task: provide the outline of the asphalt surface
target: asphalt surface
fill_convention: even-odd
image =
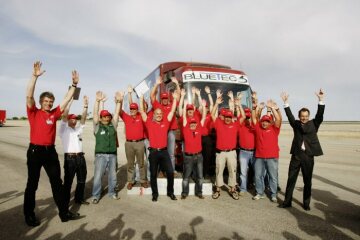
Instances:
[[[257,201],[252,200],[250,194],[235,201],[223,190],[219,199],[214,200],[208,195],[204,201],[192,196],[185,200],[171,201],[167,196],[160,196],[159,201],[153,204],[150,195],[126,195],[126,162],[124,150],[123,124],[119,125],[120,146],[118,157],[119,167],[118,178],[121,200],[114,200],[107,197],[105,188],[104,196],[97,205],[91,204],[87,206],[72,205],[71,210],[80,212],[83,218],[65,223],[61,222],[52,196],[49,182],[44,169],[42,171],[36,198],[36,213],[41,222],[40,227],[30,228],[25,224],[22,209],[24,191],[27,177],[26,152],[29,142],[29,127],[27,121],[8,121],[5,127],[0,127],[0,239],[160,239],[305,239],[360,239],[360,124],[322,124],[319,135],[325,155],[315,159],[311,211],[304,211],[301,206],[302,198],[302,175],[299,176],[294,194],[293,208],[287,209],[280,209],[267,198]],[[292,136],[292,132],[287,124],[283,124],[279,143],[281,149],[279,167],[279,180],[281,188],[286,189],[287,171],[290,157],[289,152]],[[86,188],[86,195],[90,200],[93,174],[94,148],[94,139],[91,122],[87,122],[84,137],[84,149],[88,167],[88,174]],[[63,151],[58,136],[56,142],[60,160],[63,164]],[[280,203],[283,199],[285,194],[281,191],[278,195]],[[104,187],[108,179],[104,178]]]

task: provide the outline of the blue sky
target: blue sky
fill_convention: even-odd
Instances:
[[[56,97],[56,104],[61,101],[71,80],[71,70],[76,69],[80,74],[80,84],[83,94],[89,95],[91,106],[97,89],[106,92],[109,97],[107,108],[113,109],[112,97],[116,90],[126,90],[127,85],[137,83],[161,63],[169,61],[194,61],[224,64],[247,73],[252,88],[258,92],[260,100],[264,101],[271,98],[281,104],[280,91],[289,91],[291,105],[296,110],[303,106],[309,107],[313,114],[316,110],[317,100],[314,92],[322,87],[326,94],[326,105],[325,120],[360,120],[360,112],[358,108],[360,84],[360,43],[360,1],[237,1],[233,0],[181,1],[168,0],[158,1],[135,0],[121,1],[117,0],[99,1],[40,0],[22,1],[16,0],[6,1],[0,0],[0,97],[0,109],[6,109],[9,117],[26,115],[25,106],[25,93],[27,84],[32,72],[32,65],[35,60],[41,60],[46,73],[38,81],[36,91],[36,99],[42,91],[49,90],[53,91]],[[80,112],[81,103],[76,102],[72,108],[73,112]]]

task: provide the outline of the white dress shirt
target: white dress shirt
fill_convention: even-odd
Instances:
[[[61,139],[64,151],[64,153],[78,153],[83,152],[82,143],[82,136],[84,125],[78,124],[76,125],[74,129],[68,126],[68,123],[64,121],[61,121],[59,132],[59,135]]]

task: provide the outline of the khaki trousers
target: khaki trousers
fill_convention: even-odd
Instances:
[[[127,160],[127,181],[130,183],[134,183],[133,177],[134,175],[135,168],[135,164],[137,163],[139,167],[140,177],[140,182],[143,183],[147,181],[146,170],[145,164],[144,161],[144,154],[145,150],[144,141],[134,142],[125,141],[125,152]]]
[[[224,186],[223,173],[224,170],[226,164],[229,172],[228,185],[231,187],[235,187],[236,183],[236,175],[237,159],[236,152],[234,149],[233,151],[227,152],[222,152],[216,153],[216,186],[219,187]]]

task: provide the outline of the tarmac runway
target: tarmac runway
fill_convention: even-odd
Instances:
[[[293,208],[280,209],[267,198],[257,201],[251,200],[251,193],[235,201],[223,190],[219,199],[214,200],[208,195],[203,201],[191,195],[185,200],[171,201],[167,196],[161,196],[156,204],[151,201],[151,195],[126,195],[126,163],[124,148],[123,123],[119,124],[120,147],[118,151],[119,172],[118,179],[121,199],[116,201],[107,197],[106,193],[97,205],[91,204],[87,206],[72,205],[72,210],[81,213],[84,217],[78,220],[65,223],[61,222],[52,196],[49,182],[44,169],[42,171],[36,198],[36,213],[41,222],[40,227],[30,228],[25,224],[22,209],[24,191],[27,178],[26,153],[29,142],[29,130],[28,121],[8,121],[5,126],[0,128],[0,239],[135,239],[182,239],[236,239],[360,239],[360,123],[325,123],[320,127],[319,136],[325,155],[315,159],[311,211],[303,211],[302,206],[302,175],[299,176],[294,194]],[[282,127],[279,143],[281,149],[279,163],[279,180],[281,188],[285,190],[290,156],[289,152],[292,138],[292,130],[286,122]],[[94,137],[92,133],[92,121],[87,121],[83,137],[84,149],[88,170],[86,196],[90,198],[92,185],[94,153]],[[63,165],[63,150],[58,136],[56,142],[60,161]],[[285,194],[281,191],[278,195],[280,203],[283,199]]]

